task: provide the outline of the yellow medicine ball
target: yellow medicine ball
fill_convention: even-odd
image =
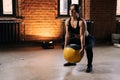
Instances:
[[[84,55],[79,53],[79,49],[77,50],[73,48],[77,46],[76,45],[72,47],[71,46],[67,47],[65,47],[63,52],[64,58],[65,60],[71,63],[75,63],[80,62],[83,56]]]

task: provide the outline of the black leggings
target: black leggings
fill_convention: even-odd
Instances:
[[[93,49],[95,42],[95,40],[93,36],[91,35],[87,35],[89,36],[85,37],[85,49],[87,57],[88,63],[87,64],[88,66],[92,66],[93,56]],[[80,39],[72,38],[71,38],[69,42],[69,44],[76,44],[80,45]]]
[[[85,45],[86,47],[85,48],[87,56],[88,62],[87,66],[88,64],[88,66],[92,66],[93,56],[93,49],[95,42],[95,40],[93,36],[89,35],[85,38]]]

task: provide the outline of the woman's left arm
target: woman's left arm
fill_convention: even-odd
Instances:
[[[80,38],[81,46],[80,53],[84,53],[85,43],[85,24],[84,20],[80,21],[79,20],[80,32]]]

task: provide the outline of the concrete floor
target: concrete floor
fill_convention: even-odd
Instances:
[[[54,47],[56,48],[52,49],[43,49],[39,46],[24,46],[0,47],[0,80],[120,80],[120,48],[116,48],[118,47],[107,45],[109,46],[95,46],[94,49],[94,53],[93,68],[93,72],[91,73],[87,73],[85,72],[86,66],[86,56],[85,54],[81,62],[78,63],[77,66],[68,67],[64,67],[63,64],[66,62],[63,57],[62,50],[59,45]]]

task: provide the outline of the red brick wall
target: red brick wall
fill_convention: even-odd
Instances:
[[[115,32],[115,30],[116,26],[115,28],[116,22],[115,18],[116,10],[116,0],[91,0],[90,3],[90,19],[94,21],[93,28],[93,34],[97,40],[107,40],[111,38],[111,34]]]
[[[23,0],[22,3],[22,16],[26,17],[25,18],[24,20],[25,26],[25,37],[26,41],[35,40],[45,40],[56,39],[60,37],[61,35],[61,21],[57,19],[56,20],[57,14],[57,0]]]
[[[86,19],[87,20],[91,19],[90,18],[90,0],[82,0],[82,17]]]

